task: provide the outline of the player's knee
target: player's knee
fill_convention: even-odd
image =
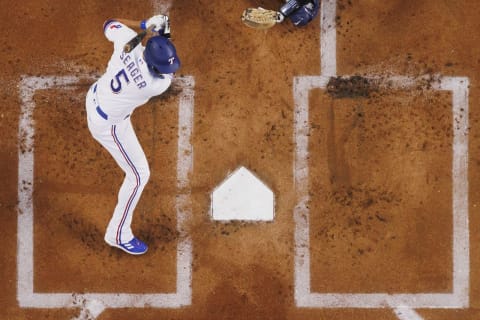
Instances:
[[[148,166],[139,170],[138,172],[140,180],[140,183],[144,185],[147,183],[150,177],[150,170]]]
[[[127,170],[126,173],[126,179],[128,179],[131,183],[136,185],[137,184],[144,185],[148,182],[150,175],[150,170],[148,166],[137,166],[139,165],[135,166],[134,170]]]

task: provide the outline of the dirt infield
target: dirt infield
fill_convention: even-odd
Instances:
[[[279,7],[281,0],[207,1],[203,0],[147,1],[4,1],[0,22],[4,34],[1,47],[0,166],[0,220],[2,239],[0,319],[328,319],[480,319],[480,169],[479,89],[480,53],[480,8],[477,1],[399,0],[375,1],[327,0],[315,22],[300,30],[286,22],[266,31],[257,31],[240,24],[241,11],[249,6]],[[168,11],[172,22],[172,36],[183,65],[171,90],[136,110],[131,117],[151,168],[151,178],[136,209],[133,224],[134,233],[150,245],[147,255],[134,258],[104,244],[103,237],[123,176],[111,157],[92,139],[86,125],[84,99],[89,86],[103,71],[113,48],[102,34],[102,22],[111,17],[141,19],[161,10]],[[276,214],[273,222],[220,222],[210,219],[210,192],[240,165],[249,168],[275,192]]]

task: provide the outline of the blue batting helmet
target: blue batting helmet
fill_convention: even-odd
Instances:
[[[180,61],[176,53],[176,50],[173,44],[168,38],[161,36],[154,36],[147,41],[146,46],[144,52],[144,59],[148,66],[154,73],[158,74],[164,74],[175,73],[180,66]]]
[[[313,20],[318,13],[319,7],[319,0],[311,0],[310,2],[305,5],[302,6],[297,10],[290,15],[289,14],[289,18],[295,26],[299,26],[298,27],[307,25],[311,20]]]

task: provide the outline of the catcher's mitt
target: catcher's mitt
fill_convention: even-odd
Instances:
[[[260,8],[249,8],[245,9],[241,17],[242,22],[249,27],[256,29],[267,29],[273,27],[277,23],[282,22],[284,18],[281,13],[273,10],[266,9]]]

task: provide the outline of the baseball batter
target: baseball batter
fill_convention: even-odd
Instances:
[[[149,166],[145,155],[133,129],[130,117],[133,111],[138,107],[144,104],[152,97],[162,94],[171,85],[174,74],[180,66],[180,62],[173,44],[168,38],[169,34],[169,21],[166,15],[158,15],[142,21],[138,21],[123,19],[114,19],[104,22],[103,30],[107,39],[113,42],[113,52],[105,72],[90,88],[86,97],[86,106],[88,127],[92,135],[112,156],[126,175],[118,194],[118,200],[104,237],[105,241],[111,246],[119,248],[128,253],[135,255],[144,254],[148,248],[146,244],[134,236],[131,227],[133,213],[150,175]],[[138,34],[133,29],[153,30],[144,47],[141,43],[128,53],[124,52],[124,45]]]

